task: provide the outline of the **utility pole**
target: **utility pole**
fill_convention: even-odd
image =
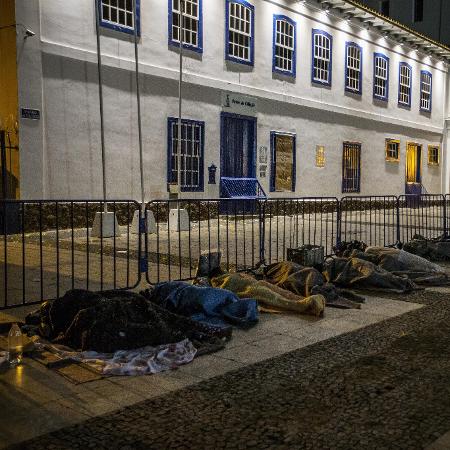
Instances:
[[[181,162],[182,140],[182,92],[183,70],[183,54],[184,32],[184,0],[179,0],[180,18],[179,47],[179,86],[178,117],[178,128],[177,139],[178,143],[177,148],[177,190],[178,198],[182,197],[181,196]]]
[[[140,91],[139,68],[139,60],[138,41],[137,18],[137,4],[136,0],[133,0],[133,17],[134,37],[135,59],[136,92],[137,100],[138,128],[139,151],[140,165],[140,178],[141,196],[142,210],[145,211],[145,196],[144,183],[143,160],[143,154],[142,131],[141,110]]]
[[[101,148],[102,168],[102,180],[103,196],[105,212],[107,212],[107,205],[106,200],[107,196],[106,185],[106,174],[105,151],[104,121],[103,93],[103,83],[102,64],[101,51],[100,40],[99,17],[99,9],[97,0],[94,0],[94,5],[96,21],[97,54],[98,77],[99,93],[100,119]]]

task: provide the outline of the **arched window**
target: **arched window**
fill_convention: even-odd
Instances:
[[[243,64],[253,65],[254,59],[254,6],[243,0],[227,0],[226,5],[226,59],[232,61]]]
[[[296,72],[296,23],[287,17],[280,15],[273,15],[273,72],[276,72],[287,75],[295,76]]]
[[[362,94],[362,48],[358,45],[347,41],[346,48],[345,80],[345,89],[348,91],[353,93]]]
[[[332,72],[332,36],[324,31],[313,29],[312,34],[312,82],[329,86],[331,86]]]

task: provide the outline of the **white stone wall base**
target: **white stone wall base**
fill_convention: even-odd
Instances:
[[[157,228],[155,219],[154,215],[152,211],[147,211],[147,216],[145,226],[145,232],[151,234],[155,233],[157,232]],[[139,228],[139,212],[140,211],[136,210],[133,217],[131,228],[131,233],[134,234],[139,234],[140,229]],[[144,212],[142,218],[145,218]]]
[[[189,217],[187,210],[183,209],[171,209],[169,213],[169,231],[189,231],[190,227]]]
[[[91,232],[91,237],[99,237],[108,238],[116,236],[117,237],[121,235],[118,223],[117,218],[114,212],[104,212],[96,212],[93,225]]]

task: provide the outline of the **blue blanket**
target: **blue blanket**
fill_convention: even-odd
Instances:
[[[176,314],[187,316],[194,320],[211,324],[218,326],[224,326],[231,324],[245,328],[252,326],[258,322],[258,314],[257,301],[254,299],[240,299],[233,293],[227,290],[209,287],[202,287],[179,281],[167,282],[157,284],[151,294],[151,300],[157,304]]]

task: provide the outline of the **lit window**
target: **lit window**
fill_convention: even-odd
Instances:
[[[362,92],[362,48],[354,43],[347,43],[346,46],[346,74],[345,72],[346,82],[345,89],[351,92],[361,94]]]
[[[332,72],[332,36],[322,30],[312,29],[312,56],[313,60],[312,63],[313,67],[312,72],[312,82],[321,84],[331,86]]]
[[[243,64],[253,65],[254,41],[253,43],[254,29],[254,6],[248,3],[244,0],[227,0],[226,8],[227,24],[227,42],[226,59]]]
[[[134,23],[133,0],[99,0],[100,18],[100,24],[105,27],[115,29],[113,30],[122,31],[130,34],[134,34]],[[140,0],[136,0],[136,11],[137,33],[140,33],[139,27],[140,27],[139,21],[140,13]]]
[[[289,133],[271,132],[271,148],[272,160],[271,169],[270,190],[278,192],[295,191],[296,175],[296,152],[295,135]]]
[[[179,159],[178,156],[178,150],[179,146],[178,133],[178,118],[168,118],[169,145],[168,152],[168,183],[177,183],[177,177],[178,159],[180,160],[181,185],[182,191],[203,191],[203,175],[204,133],[204,122],[182,119],[181,134],[181,154]]]
[[[273,28],[274,32],[273,37],[274,46],[273,51],[273,71],[288,75],[295,76],[296,70],[296,25],[294,21],[284,16],[274,15],[273,19],[274,21]]]
[[[343,147],[343,162],[342,166],[343,170],[342,177],[342,193],[356,193],[360,192],[360,166],[361,144],[358,143],[344,142]]]
[[[385,153],[386,161],[398,162],[399,160],[400,141],[398,140],[390,139],[386,139]]]
[[[437,145],[429,145],[428,148],[428,165],[431,165],[438,166],[440,161],[439,154],[440,156],[440,147]]]
[[[421,71],[420,90],[420,110],[427,112],[431,112],[431,108],[432,98],[431,100],[432,92],[432,76],[430,72],[425,71]]]
[[[324,146],[319,145],[317,146],[316,147],[316,167],[324,167],[325,165],[325,153]]]
[[[411,105],[411,81],[412,74],[411,67],[406,63],[400,63],[399,68],[400,73],[399,76],[399,96],[398,100],[399,104],[410,107]]]
[[[169,0],[169,44],[179,46],[180,40],[181,19],[180,12],[180,4],[183,5],[183,27],[184,31],[183,36],[183,47],[197,51],[202,51],[202,0]]]
[[[374,98],[381,100],[387,101],[389,93],[389,58],[384,55],[379,53],[374,53],[374,79],[373,94]]]

